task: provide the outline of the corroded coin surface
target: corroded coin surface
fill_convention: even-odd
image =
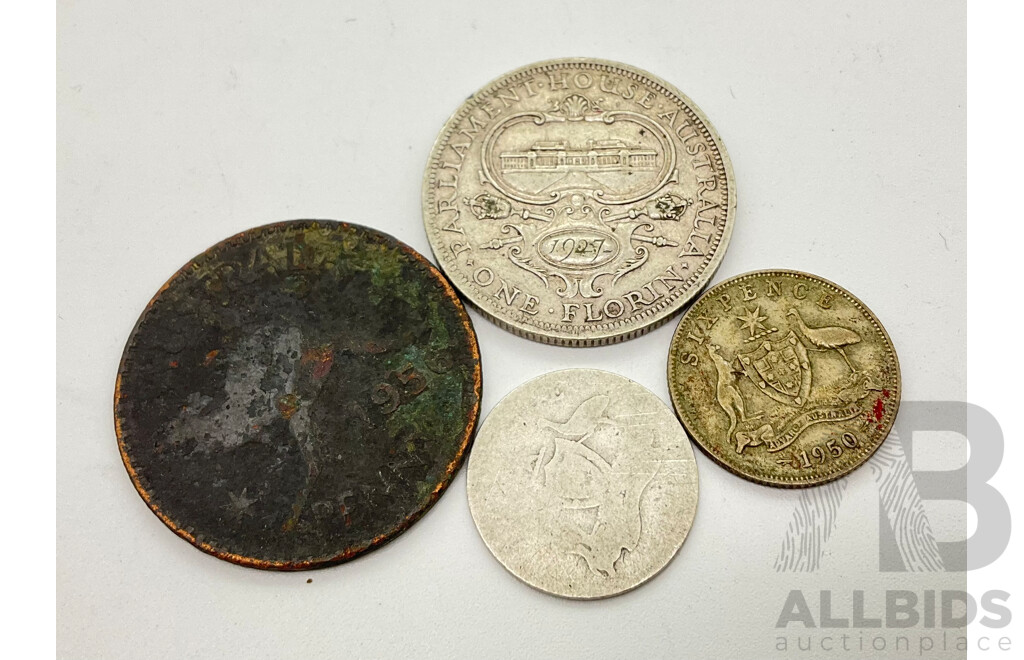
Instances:
[[[751,481],[778,487],[814,486],[842,477],[863,464],[889,435],[901,399],[901,380],[897,355],[888,334],[873,313],[851,293],[821,277],[795,271],[773,270],[748,273],[718,284],[698,299],[682,318],[672,340],[668,365],[669,388],[675,408],[688,432],[709,456],[727,469]]]
[[[317,567],[345,561],[389,541],[418,519],[439,497],[462,462],[478,417],[481,373],[475,334],[464,308],[441,274],[417,252],[385,234],[360,226],[327,221],[294,221],[259,227],[223,241],[188,263],[160,290],[139,319],[124,352],[115,390],[115,425],[123,461],[142,498],[169,528],[201,549],[222,559],[257,568],[291,570]]]
[[[575,369],[548,373],[517,388],[498,403],[481,426],[467,470],[469,505],[478,529],[490,551],[512,574],[539,590],[568,598],[591,599],[612,596],[639,586],[661,571],[681,547],[692,525],[698,498],[698,477],[693,453],[686,435],[669,408],[657,396],[631,380],[605,371]]]
[[[668,320],[703,289],[720,263],[732,230],[736,201],[734,174],[721,140],[701,111],[678,90],[649,74],[621,64],[589,59],[567,59],[533,64],[499,78],[469,98],[445,124],[431,152],[423,187],[423,212],[428,237],[440,266],[466,298],[499,326],[532,340],[571,346],[601,345],[635,337]]]

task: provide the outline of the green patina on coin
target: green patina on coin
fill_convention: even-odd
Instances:
[[[260,568],[291,570],[324,566],[348,560],[391,540],[419,518],[439,497],[464,459],[478,418],[481,381],[479,353],[470,320],[445,278],[418,253],[391,237],[365,227],[329,221],[293,221],[255,228],[218,244],[183,267],[150,302],[129,339],[121,362],[115,394],[115,424],[122,457],[134,484],[148,505],[172,530],[201,549],[229,561]]]

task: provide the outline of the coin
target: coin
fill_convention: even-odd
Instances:
[[[205,552],[235,563],[263,569],[296,570],[341,563],[390,541],[423,515],[447,487],[467,451],[479,412],[481,368],[475,335],[465,309],[442,275],[422,256],[390,236],[365,227],[323,220],[286,222],[255,228],[223,241],[189,262],[164,285],[145,309],[126,345],[117,378],[114,409],[116,433],[124,464],[141,497],[170,529]]]
[[[423,184],[423,215],[430,244],[440,266],[463,296],[493,322],[516,334],[540,342],[572,346],[602,345],[635,337],[666,322],[707,284],[723,257],[734,223],[736,193],[732,167],[721,140],[702,112],[678,90],[650,74],[625,65],[593,59],[565,59],[537,63],[506,74],[471,96],[445,124],[432,150]]]
[[[496,405],[480,428],[467,469],[467,488],[472,516],[487,547],[505,568],[529,585],[547,593],[574,599],[593,599],[617,595],[645,583],[664,568],[681,547],[691,527],[698,499],[698,480],[695,460],[689,441],[670,409],[645,387],[616,374],[590,369],[571,369],[546,374],[516,388]]]
[[[767,270],[748,273],[725,281],[708,290],[684,314],[674,334],[669,353],[668,380],[673,404],[687,431],[710,457],[733,473],[757,483],[781,487],[815,486],[842,477],[863,464],[888,436],[901,400],[900,368],[894,347],[882,324],[862,302],[840,286],[814,275],[790,270]]]

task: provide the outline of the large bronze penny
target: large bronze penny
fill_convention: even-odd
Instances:
[[[838,285],[816,276],[796,271],[770,270],[743,274],[712,287],[686,311],[673,337],[668,360],[668,382],[672,400],[683,425],[701,448],[721,466],[753,482],[780,487],[813,486],[837,479],[862,466],[885,440],[893,424],[901,398],[901,378],[896,350],[880,321],[860,300]]]
[[[475,334],[461,302],[441,274],[418,253],[388,235],[361,226],[330,221],[293,221],[259,227],[225,240],[192,260],[164,285],[146,308],[127,342],[115,387],[115,427],[123,461],[140,495],[159,518],[178,535],[218,558],[257,568],[295,570],[341,563],[382,545],[409,527],[439,498],[465,457],[479,415],[481,368]]]

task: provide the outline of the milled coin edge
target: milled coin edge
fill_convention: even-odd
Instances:
[[[700,107],[676,87],[659,77],[643,69],[616,61],[586,57],[570,57],[543,60],[514,69],[494,78],[464,99],[446,119],[431,146],[428,156],[421,188],[421,212],[429,246],[439,268],[451,282],[467,304],[497,326],[517,336],[541,343],[569,347],[592,347],[609,345],[637,338],[666,324],[706,290],[721,264],[730,242],[736,219],[737,199],[734,169],[725,144],[717,130]],[[725,225],[716,252],[697,281],[701,283],[692,287],[689,295],[681,295],[652,321],[622,332],[583,337],[561,332],[544,332],[533,326],[501,318],[477,303],[456,278],[449,275],[443,255],[439,254],[428,219],[430,215],[428,200],[432,168],[436,153],[447,138],[447,129],[469,102],[499,86],[505,80],[533,69],[577,63],[587,63],[615,68],[647,78],[650,82],[673,94],[699,118],[712,138],[720,154],[725,173],[728,196]]]

